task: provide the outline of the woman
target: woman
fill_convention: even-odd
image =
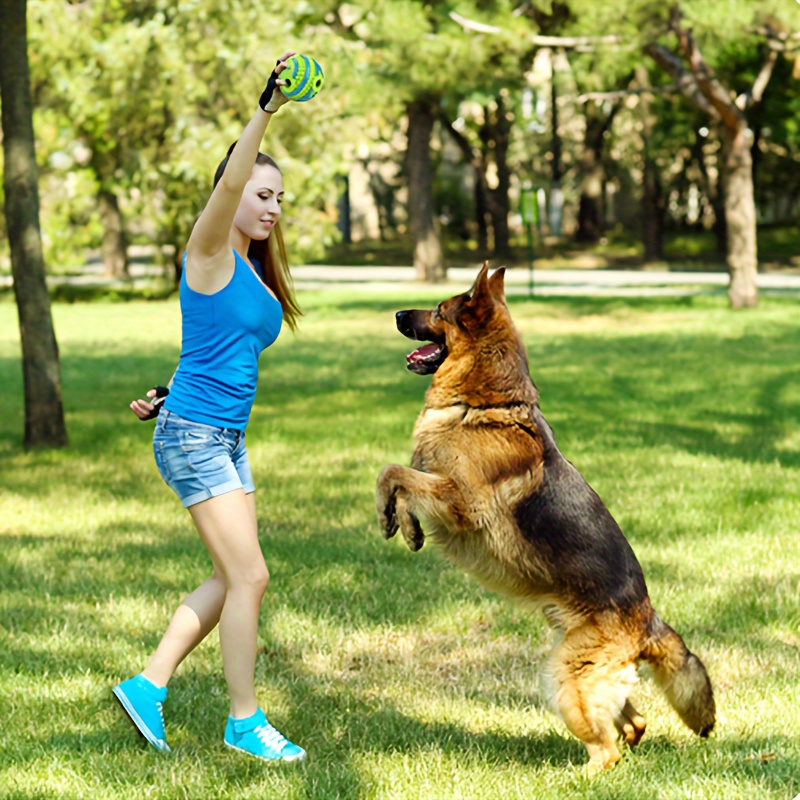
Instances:
[[[243,437],[256,391],[258,355],[277,338],[283,320],[294,330],[299,311],[292,292],[279,225],[283,188],[282,176],[273,160],[259,152],[259,145],[273,114],[287,100],[277,88],[285,83],[278,78],[293,53],[289,51],[277,63],[252,119],[218,168],[212,195],[193,229],[184,254],[180,293],[182,320],[182,347],[179,365],[159,414],[153,441],[158,469],[188,510],[213,563],[213,575],[184,599],[142,673],[116,686],[113,691],[141,733],[157,749],[167,751],[162,710],[169,680],[178,665],[218,623],[224,670],[230,698],[230,713],[224,735],[225,745],[266,760],[300,761],[306,753],[271,726],[257,703],[254,684],[259,608],[270,577],[258,541],[254,488]],[[145,400],[131,402],[131,409],[142,419],[156,415],[157,409]]]

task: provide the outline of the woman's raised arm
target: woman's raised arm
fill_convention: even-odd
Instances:
[[[259,102],[259,108],[251,117],[229,157],[223,174],[213,191],[207,204],[194,227],[187,246],[187,267],[190,261],[192,269],[206,270],[231,265],[230,234],[236,212],[246,184],[250,178],[263,137],[273,114],[288,100],[278,89],[283,83],[278,77],[286,67],[286,60],[293,56],[294,52],[287,52],[278,60]]]

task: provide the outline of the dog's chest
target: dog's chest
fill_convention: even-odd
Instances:
[[[442,408],[425,408],[418,417],[414,429],[414,436],[417,440],[440,436],[456,430],[467,414],[467,408],[462,405],[453,405]]]
[[[520,413],[519,407],[488,409],[472,408],[465,405],[455,405],[444,408],[427,408],[419,415],[414,431],[415,447],[411,465],[416,469],[449,478],[454,481],[466,496],[475,500],[478,506],[485,505],[513,507],[525,496],[534,490],[541,479],[541,441],[532,426],[533,422]],[[517,421],[521,415],[525,422]]]
[[[427,408],[418,416],[414,429],[415,446],[412,463],[415,469],[440,474],[449,474],[458,469],[464,445],[461,427],[466,411],[462,405],[443,408]]]
[[[442,495],[440,500],[458,509],[460,513],[451,515],[452,524],[436,518],[429,519],[424,526],[428,538],[446,557],[489,589],[516,596],[530,596],[537,593],[546,582],[545,572],[534,550],[521,534],[514,516],[514,510],[522,500],[536,490],[541,479],[541,462],[540,453],[531,437],[509,419],[511,413],[500,410],[492,412],[456,406],[443,409],[425,409],[414,426],[415,445],[412,468],[451,479],[454,497]]]

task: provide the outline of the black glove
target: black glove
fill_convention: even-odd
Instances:
[[[268,80],[266,87],[259,100],[259,106],[264,112],[275,113],[284,103],[288,102],[288,98],[283,95],[277,83],[279,76],[276,70],[273,70]],[[280,60],[277,60],[276,66],[280,64]]]
[[[157,386],[152,388],[154,388],[156,392],[156,396],[152,400],[153,409],[146,417],[140,418],[143,421],[150,420],[156,418],[159,413],[164,401],[170,392],[169,388],[162,386]]]

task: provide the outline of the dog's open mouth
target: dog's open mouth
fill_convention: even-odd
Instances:
[[[406,356],[407,362],[407,369],[415,373],[423,375],[435,373],[447,356],[447,350],[445,346],[433,343],[421,346]]]

